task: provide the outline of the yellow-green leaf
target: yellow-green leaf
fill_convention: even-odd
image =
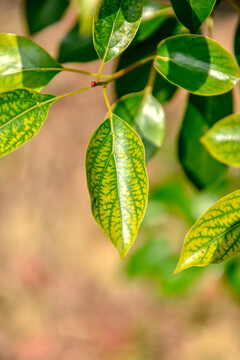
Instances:
[[[56,97],[48,94],[41,94],[29,89],[18,89],[0,94],[0,157],[18,148],[34,136],[35,136],[40,129],[47,116],[50,105],[56,101]]]
[[[207,131],[201,139],[201,141],[209,153],[216,159],[224,164],[236,166],[240,167],[240,114],[233,114],[221,120],[214,125],[211,129]]]
[[[147,203],[148,191],[148,182],[145,165],[145,155],[143,143],[133,128],[117,116],[113,114],[112,119],[107,118],[93,134],[88,145],[86,155],[86,164],[87,182],[91,200],[92,212],[95,219],[117,249],[123,259],[136,238],[139,227],[144,215]]]
[[[58,72],[62,70],[62,66],[49,55],[46,51],[29,39],[24,37],[11,34],[0,34],[0,92],[1,92],[24,87],[39,90],[43,88]]]
[[[227,260],[240,251],[240,189],[219,200],[202,215],[188,233],[185,240],[181,256],[175,272],[176,273],[193,266],[204,266],[213,263],[219,263]]]

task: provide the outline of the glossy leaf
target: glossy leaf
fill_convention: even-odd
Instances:
[[[135,44],[133,43],[121,56],[116,70],[118,71],[155,52],[159,40],[163,39],[176,33],[180,30],[179,24],[175,18],[170,18],[165,21],[155,34],[145,41]],[[151,66],[151,61],[135,69],[124,76],[121,77],[116,80],[116,92],[119,97],[131,93],[142,91],[145,87],[147,83]],[[153,94],[162,104],[171,98],[176,91],[176,87],[166,80],[159,74],[157,73],[156,79],[154,83]]]
[[[114,58],[126,49],[133,39],[138,29],[141,20],[143,4],[142,5],[142,0],[100,0],[94,19],[93,34],[95,50],[104,63]]]
[[[162,41],[158,46],[155,64],[156,69],[172,83],[193,93],[201,95],[216,95],[230,91],[238,81],[239,71],[237,64],[231,54],[215,41],[209,38],[199,35],[181,35],[169,38]]]
[[[181,256],[175,272],[176,273],[192,266],[204,266],[213,263],[219,263],[227,260],[240,251],[240,189],[219,200],[202,215],[188,233],[185,240]]]
[[[0,34],[0,92],[7,91],[12,89],[24,87],[40,90],[62,69],[62,66],[51,57],[46,51],[29,39],[12,34]]]
[[[171,0],[172,5],[177,18],[180,22],[192,32],[196,32],[202,24],[211,13],[217,0]]]
[[[87,147],[86,160],[86,164],[87,182],[90,195],[93,216],[97,222],[115,246],[123,259],[136,238],[139,227],[144,215],[147,203],[148,189],[148,181],[145,166],[145,160],[144,147],[141,140],[135,131],[124,121],[114,114],[111,121],[108,117],[93,134]]]
[[[172,275],[177,258],[173,251],[171,249],[167,240],[151,239],[147,239],[147,241],[131,255],[126,268],[127,274],[131,277],[141,276],[155,281],[163,294],[166,296],[178,296],[188,291],[194,284],[202,273],[199,269],[192,269],[187,272],[184,272],[175,276]]]
[[[142,19],[139,28],[135,37],[133,41],[133,43],[146,40],[147,39],[155,33],[159,28],[166,20],[168,17],[172,15],[172,8],[163,3],[160,3],[154,0],[145,0],[143,3],[143,8]]]
[[[93,44],[92,35],[83,36],[79,34],[79,27],[78,22],[63,38],[60,45],[59,53],[58,57],[58,61],[62,63],[69,62],[87,62],[98,59],[98,56],[96,52]]]
[[[209,130],[205,134],[201,139],[201,141],[204,145],[210,154],[219,161],[227,165],[240,166],[240,114],[235,114],[227,117],[218,122]]]
[[[52,95],[38,93],[32,90],[26,89],[18,89],[0,94],[0,157],[18,148],[34,136],[35,136],[40,129],[47,116],[50,105],[56,101],[56,97]]]
[[[178,151],[179,159],[187,176],[199,189],[203,189],[213,184],[221,181],[226,173],[226,167],[214,159],[208,153],[200,141],[201,136],[215,123],[223,117],[232,113],[233,107],[232,93],[230,92],[222,95],[211,97],[204,97],[191,94],[189,97],[186,110],[180,131],[178,145]]]
[[[30,33],[33,34],[41,30],[46,27],[55,23],[59,21],[67,8],[69,4],[69,0],[26,0],[26,13],[27,21]]]
[[[125,121],[134,128],[142,139],[145,147],[146,155],[146,160],[153,156],[159,147],[160,148],[163,142],[165,134],[165,115],[164,110],[162,106],[153,95],[149,94],[144,94],[144,92],[127,95],[117,101],[113,108],[113,112]]]
[[[234,46],[234,50],[236,59],[238,63],[239,66],[240,64],[240,21],[237,26],[236,33],[235,32]]]

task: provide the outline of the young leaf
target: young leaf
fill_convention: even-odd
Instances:
[[[165,115],[164,110],[162,106],[152,94],[144,94],[144,92],[139,93],[131,94],[125,96],[120,99],[114,104],[113,108],[113,112],[121,118],[123,119],[136,130],[140,137],[142,138],[146,153],[146,161],[154,155],[156,151],[160,148],[163,142],[165,134]]]
[[[235,114],[227,117],[218,122],[209,130],[205,134],[201,139],[201,141],[211,155],[219,161],[227,165],[240,166],[240,114]]]
[[[144,147],[141,140],[135,131],[124,121],[114,114],[111,119],[107,118],[93,134],[88,145],[86,155],[86,166],[87,182],[91,200],[92,212],[96,221],[107,235],[117,249],[122,259],[124,258],[135,239],[146,209],[148,193],[148,182],[145,165],[145,160]]]
[[[181,256],[175,272],[176,273],[193,266],[204,266],[213,263],[219,263],[227,260],[240,251],[240,189],[219,200],[202,215],[188,233],[185,240]]]
[[[164,40],[159,44],[155,61],[155,68],[168,80],[174,84],[196,94],[203,95],[217,95],[231,90],[238,80],[239,74],[239,69],[232,55],[217,42],[209,38],[199,35],[178,35],[180,36],[171,37]]]
[[[95,50],[92,39],[92,35],[87,35],[83,36],[79,34],[79,24],[77,23],[63,38],[60,45],[59,53],[58,57],[58,61],[62,63],[69,62],[87,62],[92,61],[98,59],[98,56]]]
[[[26,0],[26,13],[27,21],[30,33],[33,34],[41,30],[46,27],[55,23],[59,21],[69,4],[69,0]]]
[[[29,39],[24,37],[11,34],[0,34],[0,92],[7,91],[12,89],[24,87],[40,90],[62,69],[62,66],[51,57],[46,51]]]
[[[34,136],[35,136],[40,129],[47,116],[50,105],[56,101],[56,97],[48,94],[41,94],[29,89],[18,89],[0,94],[0,157],[18,148]]]
[[[217,0],[171,0],[172,5],[177,18],[180,22],[192,32],[196,32],[202,24],[211,13]]]
[[[228,93],[212,97],[205,97],[192,94],[189,97],[186,110],[180,131],[178,145],[178,153],[180,162],[187,176],[199,189],[203,189],[213,184],[222,180],[226,172],[226,167],[214,159],[209,154],[201,143],[200,138],[210,127],[224,116],[231,114],[233,110],[232,92],[228,92]]]
[[[142,5],[142,0],[101,0],[95,14],[94,21],[93,33],[94,45],[97,53],[104,63],[116,57],[126,49],[133,39],[138,29],[141,20],[143,4]]]

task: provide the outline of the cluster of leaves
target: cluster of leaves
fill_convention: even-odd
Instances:
[[[163,104],[171,98],[179,86],[190,93],[178,141],[179,159],[187,177],[200,189],[204,189],[225,176],[227,165],[240,166],[240,114],[233,114],[233,103],[231,89],[239,82],[239,69],[234,57],[217,42],[208,37],[199,34],[201,25],[209,18],[216,5],[216,0],[172,0],[170,5],[153,0],[100,0],[97,5],[94,1],[75,0],[74,5],[77,10],[78,18],[70,32],[64,36],[59,48],[58,61],[53,59],[49,54],[30,39],[12,34],[0,34],[0,156],[14,150],[36,135],[46,118],[50,106],[63,97],[102,86],[108,112],[105,119],[92,135],[86,151],[86,174],[94,218],[124,258],[135,239],[146,209],[148,198],[148,183],[145,161],[149,160],[163,144],[165,132],[165,117]],[[189,267],[224,261],[240,251],[240,189],[218,201],[199,218],[186,237],[177,272]],[[69,0],[26,0],[26,12],[29,29],[32,34],[60,20],[69,4]],[[71,93],[55,96],[38,92],[56,75],[64,70],[96,77],[90,86]],[[88,62],[98,58],[102,60],[97,74],[63,66],[64,62]],[[119,56],[116,72],[110,75],[102,75],[103,64]],[[118,100],[111,107],[107,94],[107,85],[114,80]],[[240,26],[237,27],[235,42],[236,59],[240,62]]]

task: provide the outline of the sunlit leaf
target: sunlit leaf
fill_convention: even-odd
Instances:
[[[156,99],[153,95],[142,92],[127,95],[118,100],[118,101],[113,108],[113,112],[129,124],[135,129],[142,139],[145,147],[146,155],[146,160],[148,160],[157,150],[162,145],[165,134],[165,115],[164,110],[162,106]]]
[[[133,43],[121,56],[118,63],[117,71],[122,69],[151,54],[155,52],[159,40],[163,39],[177,33],[181,28],[175,18],[170,18],[163,23],[155,34],[145,41],[135,44]],[[151,67],[151,61],[137,68],[116,80],[116,90],[118,97],[131,93],[142,91],[145,87],[147,83]],[[171,98],[176,91],[176,87],[165,79],[159,74],[157,73],[156,79],[154,83],[153,94],[162,104]]]
[[[24,89],[18,89],[0,94],[0,157],[18,148],[34,136],[35,136],[40,129],[47,116],[50,105],[56,101],[56,97],[52,95],[38,93],[32,90]]]
[[[113,114],[112,121],[108,117],[93,134],[87,147],[86,160],[86,164],[87,182],[90,195],[93,216],[97,222],[115,246],[123,259],[136,238],[139,227],[144,215],[147,203],[148,191],[148,181],[145,166],[145,158],[144,147],[141,140],[133,128],[117,116]]]
[[[167,296],[177,296],[184,293],[191,288],[202,273],[199,269],[192,269],[188,272],[184,272],[175,276],[172,275],[177,259],[177,257],[171,249],[168,242],[166,240],[152,239],[147,239],[147,241],[131,255],[126,268],[127,274],[132,277],[143,276],[155,281],[163,294]]]
[[[240,251],[240,189],[219,200],[202,215],[188,233],[185,240],[181,256],[175,272],[176,273],[193,266],[204,266],[213,263],[219,263],[227,260]]]
[[[51,57],[46,51],[29,39],[24,37],[11,34],[0,34],[0,92],[7,91],[12,89],[24,87],[40,90],[62,69],[62,66]]]
[[[58,57],[58,61],[62,63],[69,62],[87,62],[98,59],[98,56],[96,52],[93,44],[92,35],[87,35],[83,36],[79,34],[79,27],[78,22],[63,38],[60,45],[59,53]]]
[[[210,154],[219,161],[227,165],[240,166],[240,114],[235,114],[227,117],[218,122],[209,130],[205,134],[201,139],[201,141],[204,145]]]
[[[217,0],[171,0],[172,5],[175,13],[179,21],[192,32],[196,32],[212,11],[215,4]]]
[[[221,181],[226,172],[226,167],[214,159],[209,154],[201,143],[200,138],[210,127],[224,116],[231,114],[233,110],[232,92],[221,95],[212,97],[204,97],[191,94],[189,97],[186,110],[180,131],[178,145],[178,151],[179,159],[187,176],[199,189],[203,189],[213,184]]]
[[[171,37],[164,40],[158,46],[155,64],[156,69],[172,83],[193,93],[201,95],[217,95],[231,90],[238,80],[239,74],[239,69],[232,55],[217,42],[209,38],[199,35],[178,35],[180,36]]]
[[[27,21],[30,33],[33,34],[41,30],[46,27],[55,23],[59,21],[67,8],[69,4],[69,0],[26,0],[26,13]]]
[[[141,20],[143,4],[142,5],[142,0],[100,0],[94,19],[93,36],[95,49],[101,59],[106,62],[114,58],[126,49],[135,36]]]

